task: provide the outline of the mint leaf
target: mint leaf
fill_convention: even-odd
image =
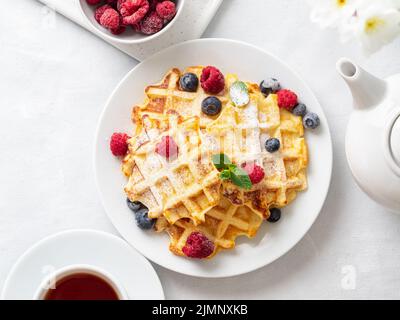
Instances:
[[[212,161],[218,170],[222,170],[220,174],[220,180],[230,180],[236,185],[242,188],[247,189],[251,189],[252,185],[251,181],[247,173],[247,172],[233,164],[232,163],[228,156],[222,153],[220,154],[216,154],[212,156]]]
[[[231,171],[229,170],[223,170],[220,175],[220,178],[223,180],[230,180],[231,178]]]
[[[232,168],[230,168],[230,178],[233,183],[238,186],[245,189],[251,189],[252,185],[251,181],[247,173],[247,172],[240,168],[236,167]]]
[[[235,106],[239,107],[243,107],[248,104],[250,99],[248,90],[247,86],[244,82],[240,81],[236,81],[231,85],[230,90],[230,97]]]
[[[231,159],[230,161],[229,157],[222,153],[220,154],[216,154],[212,156],[212,161],[215,166],[218,170],[222,170],[227,169],[228,165],[232,164],[231,163]]]

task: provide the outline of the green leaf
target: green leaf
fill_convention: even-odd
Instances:
[[[214,164],[218,170],[222,170],[220,174],[220,180],[230,180],[236,185],[242,188],[247,189],[251,189],[252,185],[251,181],[247,173],[247,172],[233,164],[227,155],[220,153],[222,154],[216,154],[212,156],[212,160]]]
[[[251,181],[247,173],[247,172],[240,168],[236,167],[230,169],[230,178],[234,184],[240,187],[249,190],[247,189],[251,189],[252,185]]]
[[[240,107],[242,107],[248,104],[250,100],[250,98],[247,86],[244,82],[240,81],[236,81],[231,85],[230,90],[230,97],[235,106]]]
[[[231,171],[229,170],[223,170],[220,175],[220,178],[223,180],[230,180],[231,178]]]
[[[212,161],[215,166],[218,170],[222,170],[227,169],[230,164],[231,166],[231,161],[228,156],[224,155],[226,154],[220,153],[222,154],[216,154],[212,156]]]

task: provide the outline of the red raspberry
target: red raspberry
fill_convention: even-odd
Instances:
[[[156,11],[159,16],[167,21],[172,20],[176,13],[176,8],[175,3],[174,3],[171,1],[165,1],[158,3],[156,7]]]
[[[282,108],[289,110],[292,110],[298,103],[298,98],[296,94],[290,90],[281,90],[277,92],[278,98],[278,105],[281,109]]]
[[[96,5],[100,3],[102,1],[100,0],[86,0],[87,4],[90,5]]]
[[[163,27],[163,20],[162,18],[158,16],[156,12],[154,12],[142,20],[141,26],[141,30],[143,33],[148,35],[156,33],[160,31]]]
[[[110,147],[111,151],[114,156],[123,156],[127,153],[128,149],[128,145],[127,141],[130,137],[127,134],[123,133],[114,133],[111,137],[110,143]]]
[[[112,7],[111,6],[106,4],[107,5],[104,5],[99,7],[95,10],[95,14],[94,16],[97,22],[100,23],[100,19],[104,12],[108,9],[112,9]]]
[[[121,14],[123,18],[123,23],[126,25],[130,24],[132,25],[136,24],[142,20],[145,16],[149,10],[149,4],[148,0],[119,0],[117,7]]]
[[[184,247],[182,249],[183,253],[188,257],[193,258],[197,258],[202,259],[207,257],[211,255],[214,251],[214,246],[213,242],[208,239],[205,235],[199,232],[192,232],[189,236]]]
[[[225,80],[223,74],[216,68],[212,66],[207,66],[209,67],[204,68],[202,72],[200,80],[202,88],[208,93],[213,94],[217,94],[223,90],[225,86]]]
[[[157,144],[155,152],[163,156],[168,160],[176,157],[178,153],[179,150],[177,145],[171,136],[163,136],[161,142]]]
[[[126,27],[122,25],[118,26],[120,27],[115,28],[111,28],[110,31],[112,34],[117,35],[124,33],[126,31]]]
[[[131,15],[136,12],[139,8],[134,1],[128,0],[118,0],[117,8],[120,13],[123,17],[126,17]]]
[[[258,165],[253,162],[249,162],[251,163],[246,163],[242,164],[242,168],[247,172],[252,183],[253,184],[257,184],[262,181],[265,175],[264,170],[261,166]]]
[[[115,10],[111,8],[110,9],[106,9],[102,15],[101,16],[100,20],[100,24],[104,27],[111,29],[115,29],[119,27],[120,25],[120,18],[119,13]]]

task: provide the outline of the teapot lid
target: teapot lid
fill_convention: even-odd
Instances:
[[[386,136],[388,144],[388,149],[386,153],[386,158],[391,168],[396,174],[400,176],[400,116],[398,113],[392,120],[387,128],[385,137]]]

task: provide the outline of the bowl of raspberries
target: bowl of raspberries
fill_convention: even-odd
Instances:
[[[145,42],[157,37],[166,31],[174,22],[180,13],[185,0],[79,0],[80,7],[83,14],[96,31],[103,36],[115,41],[128,44]]]

